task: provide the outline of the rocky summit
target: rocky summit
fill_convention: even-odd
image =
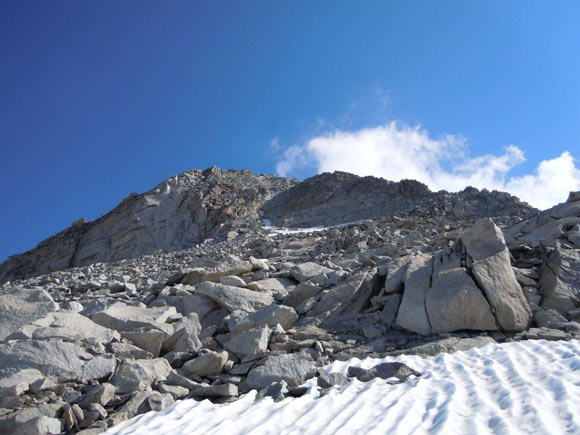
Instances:
[[[0,266],[0,433],[49,434],[65,432],[98,433],[140,413],[162,410],[181,398],[229,402],[256,388],[258,400],[266,396],[276,400],[305,395],[304,381],[315,376],[321,395],[355,381],[368,382],[375,377],[394,384],[423,374],[400,363],[386,363],[364,370],[351,367],[345,375],[326,372],[322,367],[334,360],[406,354],[430,355],[519,340],[567,340],[580,337],[580,194],[574,191],[567,202],[541,212],[506,193],[468,188],[458,193],[432,192],[423,184],[410,180],[396,182],[338,172],[318,175],[304,181],[212,168],[178,174],[142,195],[132,194],[111,211],[90,223],[82,219],[23,254],[13,256]]]

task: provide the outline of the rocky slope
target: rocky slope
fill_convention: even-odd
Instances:
[[[455,221],[487,216],[509,221],[530,212],[531,208],[507,193],[480,191],[470,188],[456,194],[444,192],[433,193],[424,184],[407,180],[396,183],[372,177],[364,177],[338,172],[316,176],[302,182],[269,175],[256,175],[247,170],[241,171],[222,170],[214,167],[203,171],[189,171],[169,179],[144,194],[132,194],[106,215],[92,222],[78,221],[70,227],[42,242],[35,248],[23,254],[12,256],[0,266],[0,282],[42,274],[103,261],[114,261],[157,252],[169,252],[191,248],[206,240],[220,241],[246,234],[262,233],[261,217],[268,219],[276,226],[297,227],[334,224],[364,219],[410,213],[416,216],[421,213]]]
[[[256,228],[259,223],[257,212],[264,200],[294,185],[296,181],[268,175],[256,175],[248,171],[232,171],[222,170],[214,167],[203,171],[193,170],[170,178],[144,194],[131,194],[107,214],[92,222],[79,221],[63,231],[42,242],[35,248],[23,254],[13,256],[0,266],[0,282],[103,261],[114,261],[159,251],[173,251],[190,248],[207,239],[227,237],[231,230],[249,231]]]
[[[181,397],[206,398],[217,402],[232,401],[253,388],[276,400],[305,393],[300,384],[314,376],[322,394],[347,383],[350,378],[331,376],[319,368],[329,362],[357,357],[409,354],[432,355],[493,343],[531,339],[568,340],[580,336],[580,196],[572,195],[568,202],[539,213],[507,194],[467,189],[460,193],[430,192],[417,182],[394,183],[340,173],[324,174],[301,183],[270,176],[215,169],[182,174],[171,185],[128,200],[100,220],[69,229],[30,252],[2,266],[5,281],[0,288],[0,433],[47,433],[72,432],[97,433],[137,414],[163,409]],[[145,236],[152,231],[144,222],[154,225],[158,231],[183,220],[185,215],[200,228],[199,238],[179,242],[183,229],[155,240],[167,241],[163,252]],[[105,246],[93,256],[76,255],[72,264],[84,258],[85,264],[45,273],[43,267],[58,269],[54,255],[60,255],[76,236],[83,242],[77,252],[89,252],[85,246]],[[419,374],[406,367],[379,366],[363,372],[349,371],[349,376],[367,381],[375,377],[405,379]],[[349,219],[357,223],[314,231],[290,231],[261,227],[261,217],[296,226],[341,223]],[[133,228],[121,246],[141,248],[146,255],[137,255],[103,242],[125,225]],[[158,198],[159,204],[140,211],[148,196]],[[170,199],[172,191],[178,198],[193,198],[186,207]],[[134,210],[144,226],[134,226],[135,219],[122,220]],[[204,204],[206,218],[198,220],[197,204]],[[49,265],[42,263],[41,251]],[[238,189],[245,193],[237,200]]]

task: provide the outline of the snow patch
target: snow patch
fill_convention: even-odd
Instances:
[[[267,219],[263,219],[262,222],[263,228],[268,231],[272,234],[284,234],[282,235],[307,233],[324,231],[329,229],[345,227],[362,223],[364,220],[353,221],[325,227],[321,226],[312,227],[306,228],[289,228],[277,227],[271,226],[271,222]]]
[[[393,385],[377,378],[365,384],[354,379],[341,390],[334,390],[319,399],[315,379],[308,380],[309,393],[300,398],[288,398],[276,404],[269,398],[254,402],[256,392],[252,391],[234,403],[214,404],[207,400],[199,402],[191,399],[180,401],[160,413],[151,412],[136,417],[110,429],[106,434],[162,434],[173,433],[188,434],[201,433],[224,434],[335,434],[365,433],[382,434],[470,433],[519,434],[580,433],[580,355],[580,341],[554,342],[541,340],[488,345],[482,348],[425,358],[414,356],[387,357],[382,359],[355,359],[345,362],[337,361],[327,366],[327,371],[345,373],[349,365],[369,368],[381,362],[400,361],[423,373],[421,377]]]

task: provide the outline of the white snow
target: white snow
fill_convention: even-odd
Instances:
[[[394,386],[379,378],[365,384],[355,380],[340,390],[333,391],[319,399],[314,378],[307,383],[313,386],[307,395],[300,398],[288,398],[276,404],[269,398],[254,402],[255,390],[234,403],[219,405],[206,401],[183,400],[159,413],[150,412],[127,421],[109,430],[107,434],[271,434],[332,434],[336,433],[415,434],[434,433],[449,434],[547,434],[580,433],[580,340],[552,342],[541,340],[488,345],[483,348],[426,358],[415,356],[335,362],[326,369],[345,373],[349,364],[369,368],[383,361],[401,361],[424,374]]]
[[[291,228],[275,227],[271,226],[271,222],[267,219],[263,219],[262,222],[263,228],[274,234],[297,234],[304,233],[317,232],[326,230],[334,228],[340,228],[362,223],[364,220],[353,221],[335,225],[323,227],[323,226],[312,227],[304,228]]]

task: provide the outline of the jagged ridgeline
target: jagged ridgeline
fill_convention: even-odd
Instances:
[[[248,170],[224,170],[214,167],[206,170],[194,170],[172,177],[144,194],[131,194],[112,210],[100,218],[90,222],[80,220],[65,230],[43,241],[35,249],[11,257],[0,266],[0,282],[40,275],[77,266],[84,266],[98,262],[111,262],[153,253],[177,251],[194,247],[205,241],[217,242],[237,238],[251,240],[264,235],[263,218],[274,226],[294,228],[301,227],[327,226],[366,219],[410,216],[438,218],[443,222],[470,223],[480,217],[493,217],[499,225],[508,224],[528,213],[532,208],[507,193],[469,188],[457,193],[432,192],[424,184],[411,180],[396,182],[374,177],[361,177],[343,172],[325,173],[302,181],[269,175],[255,174]]]

